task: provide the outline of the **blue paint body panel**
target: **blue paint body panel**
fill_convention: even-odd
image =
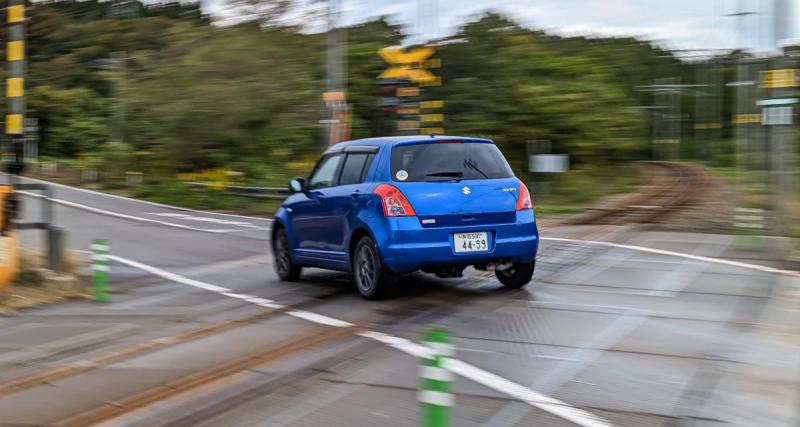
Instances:
[[[330,148],[324,156],[341,155],[353,152],[369,152],[373,157],[363,173],[363,183],[329,186],[293,194],[285,200],[275,215],[277,226],[285,227],[292,250],[293,261],[299,265],[346,271],[351,271],[351,250],[355,243],[354,238],[368,233],[376,243],[384,266],[390,270],[401,273],[447,266],[463,266],[502,261],[528,262],[535,259],[539,238],[533,209],[516,210],[519,180],[512,176],[490,179],[443,179],[432,182],[424,181],[406,182],[392,176],[392,148],[405,145],[446,143],[493,144],[489,139],[437,136],[413,136],[364,139],[340,143]],[[414,209],[416,216],[385,217],[381,198],[373,192],[380,184],[390,184],[400,190]],[[456,253],[454,249],[454,233],[487,232],[488,248],[481,252]]]

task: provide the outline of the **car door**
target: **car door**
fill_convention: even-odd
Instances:
[[[294,234],[297,241],[297,255],[312,260],[330,260],[337,257],[329,243],[336,240],[334,236],[338,233],[336,224],[327,198],[331,189],[336,183],[341,165],[345,157],[343,153],[332,153],[322,157],[309,178],[304,192],[299,200],[291,205],[291,218]]]
[[[362,184],[375,153],[366,149],[362,151],[353,151],[347,152],[341,168],[337,185],[331,187],[328,191],[325,203],[329,205],[328,213],[332,216],[330,222],[334,231],[326,235],[331,239],[327,244],[331,249],[342,254],[344,260],[348,262],[345,245],[352,229],[355,225],[359,208],[364,202],[363,194],[365,190]]]

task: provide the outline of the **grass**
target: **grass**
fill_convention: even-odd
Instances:
[[[531,190],[532,196],[537,213],[548,215],[557,215],[577,213],[583,211],[603,198],[615,195],[630,193],[638,186],[646,182],[647,178],[642,176],[641,169],[633,164],[604,168],[591,166],[573,169],[568,172],[559,174],[541,174],[530,177],[527,182]]]
[[[196,189],[189,186],[180,181],[163,181],[158,183],[150,183],[124,192],[133,197],[160,203],[201,210],[213,210],[231,212],[247,213],[257,215],[273,214],[280,205],[282,199],[268,199],[256,198],[227,194],[223,190],[209,189]],[[105,188],[104,189],[120,193],[120,189]]]
[[[87,289],[74,274],[78,261],[74,259],[67,260],[64,273],[56,273],[43,269],[44,259],[40,254],[23,250],[20,254],[20,270],[18,275],[7,288],[0,290],[0,314],[9,314],[18,310],[57,302],[69,299],[84,298],[88,297]]]

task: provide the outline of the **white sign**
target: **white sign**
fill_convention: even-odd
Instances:
[[[538,154],[529,156],[529,172],[546,173],[559,173],[569,171],[569,156],[565,154]]]
[[[793,108],[790,106],[782,106],[778,107],[769,107],[763,108],[762,119],[762,125],[791,125],[793,122],[792,118]]]

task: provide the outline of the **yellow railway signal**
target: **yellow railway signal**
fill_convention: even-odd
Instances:
[[[431,47],[423,47],[408,51],[398,48],[383,48],[378,51],[379,55],[391,66],[379,75],[379,79],[406,79],[419,84],[426,85],[436,85],[438,77],[424,69],[425,64],[429,57],[435,53],[435,49]]]
[[[431,47],[426,47],[418,48],[408,51],[395,47],[386,47],[388,48],[383,48],[378,51],[379,55],[389,64],[394,65],[414,66],[418,67],[426,60],[435,53],[435,49]]]

